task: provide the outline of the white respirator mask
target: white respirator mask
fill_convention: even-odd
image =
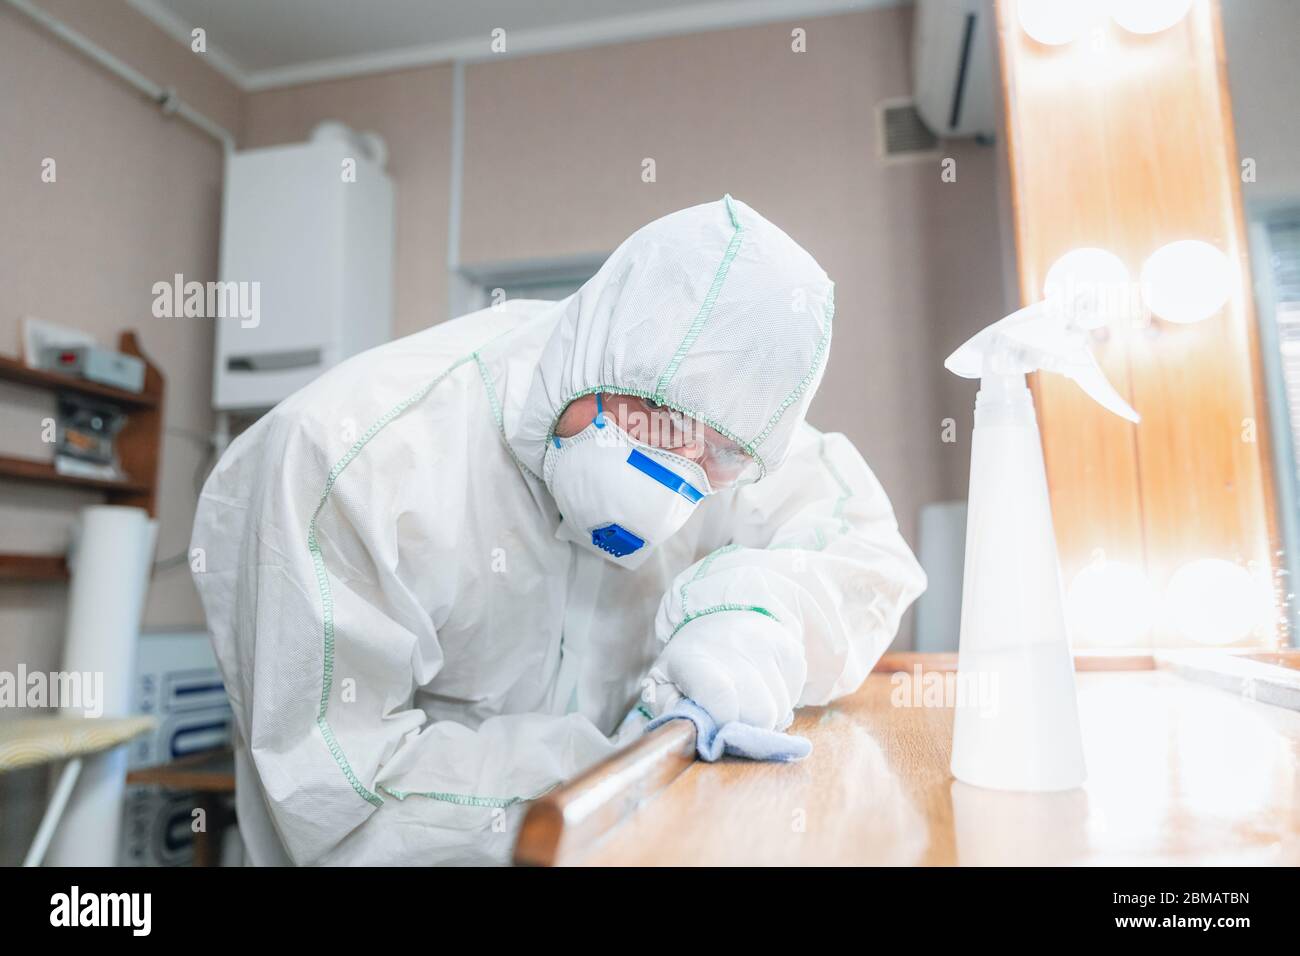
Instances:
[[[543,479],[554,497],[562,519],[559,535],[629,570],[640,567],[655,548],[679,530],[689,519],[699,501],[713,491],[704,468],[693,461],[636,440],[605,414],[597,393],[597,413],[591,424],[569,439],[553,437],[544,462]]]

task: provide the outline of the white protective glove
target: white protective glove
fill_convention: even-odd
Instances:
[[[765,730],[784,730],[793,722],[793,706],[802,692],[808,672],[802,645],[778,622],[762,614],[746,610],[711,613],[690,621],[673,636],[648,674],[655,685],[651,706],[656,716],[670,710],[682,696],[692,699],[710,715],[719,726],[735,721]]]

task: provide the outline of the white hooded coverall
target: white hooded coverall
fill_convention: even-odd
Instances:
[[[191,543],[204,557],[195,576],[238,725],[238,814],[251,859],[255,863],[368,864],[505,862],[525,802],[609,754],[639,698],[665,641],[689,639],[692,621],[761,609],[802,644],[808,674],[798,706],[823,704],[857,688],[895,635],[901,614],[926,584],[875,477],[846,437],[814,431],[803,418],[825,367],[831,334],[833,285],[813,259],[775,226],[730,197],[669,215],[636,231],[579,291],[560,303],[512,302],[445,323],[347,360],[280,404],[234,441],[203,488]],[[619,568],[555,535],[561,519],[541,475],[554,424],[571,399],[598,391],[641,395],[685,413],[740,443],[764,465],[761,481],[705,497],[689,521],[636,571]]]

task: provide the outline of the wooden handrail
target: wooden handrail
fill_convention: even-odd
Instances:
[[[649,733],[571,781],[533,802],[528,810],[515,843],[514,862],[518,865],[551,866],[580,855],[688,768],[695,759],[695,727],[689,720],[672,720]]]

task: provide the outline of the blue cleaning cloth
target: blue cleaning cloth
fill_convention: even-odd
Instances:
[[[708,762],[716,762],[723,754],[762,761],[793,762],[804,758],[813,751],[809,739],[774,731],[761,729],[734,721],[719,727],[712,717],[692,700],[683,698],[669,711],[649,722],[645,728],[646,733],[673,719],[687,719],[695,724],[697,732],[697,750],[700,758]]]

